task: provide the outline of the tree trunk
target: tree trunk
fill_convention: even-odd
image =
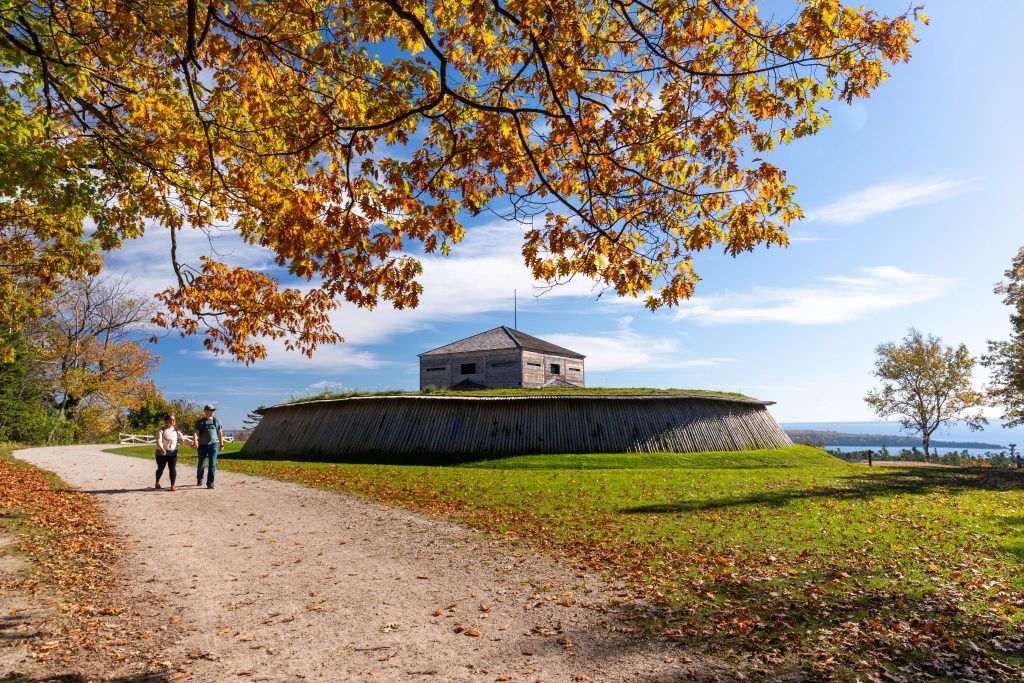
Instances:
[[[923,440],[924,458],[925,462],[930,462],[929,446],[930,444],[930,434],[923,434]]]

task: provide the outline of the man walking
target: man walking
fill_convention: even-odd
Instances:
[[[208,489],[214,488],[214,484],[216,465],[219,448],[223,448],[223,433],[221,423],[214,415],[215,407],[208,403],[204,408],[204,417],[197,421],[194,427],[193,439],[197,447],[198,462],[197,475],[197,487],[202,485],[204,470],[204,463],[208,458],[209,466],[206,485]]]

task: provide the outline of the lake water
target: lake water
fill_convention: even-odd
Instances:
[[[959,424],[947,429],[937,431],[932,438],[934,440],[989,443],[1005,446],[1012,443],[1018,445],[1018,450],[1024,449],[1024,427],[1003,428],[998,421],[993,421],[981,431],[972,431],[963,424]],[[897,422],[871,421],[847,422],[792,422],[782,423],[783,429],[803,429],[823,431],[832,431],[855,434],[869,434],[913,436],[913,433],[905,431]],[[967,449],[972,455],[983,454],[986,449]],[[844,451],[865,449],[870,447],[843,447]],[[890,452],[897,452],[901,447],[889,446]],[[940,452],[961,449],[941,448]],[[882,448],[880,444],[872,448],[876,450]]]

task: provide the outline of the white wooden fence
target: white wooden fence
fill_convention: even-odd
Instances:
[[[119,444],[126,445],[155,445],[156,439],[154,435],[150,434],[141,435],[135,434],[119,433]],[[225,435],[223,438],[225,443],[231,443],[235,441],[235,437],[231,435]],[[191,445],[192,437],[186,437],[186,443]]]

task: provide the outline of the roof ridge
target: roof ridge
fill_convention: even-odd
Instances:
[[[522,349],[523,345],[517,337],[516,334],[520,331],[513,329],[515,328],[510,328],[505,325],[501,325],[500,328],[503,330],[516,346],[518,348]]]
[[[505,327],[503,325],[498,327],[483,331],[442,345],[416,355],[421,356],[427,355],[439,349],[454,345],[497,330]]]

